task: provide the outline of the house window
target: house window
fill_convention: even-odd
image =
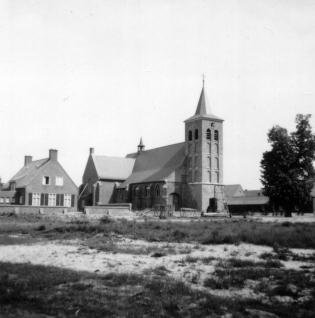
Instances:
[[[195,129],[195,140],[198,140],[198,129]]]
[[[56,194],[54,194],[50,193],[49,195],[48,193],[48,206],[56,206]]]
[[[64,194],[64,206],[67,207],[71,207],[71,195],[69,194]]]
[[[155,190],[155,194],[157,198],[158,197],[160,196],[160,187],[157,183]]]
[[[56,197],[56,206],[64,206],[64,194],[57,194]]]
[[[33,193],[32,196],[32,205],[35,206],[40,206],[40,194],[38,193]]]
[[[43,185],[49,185],[50,183],[50,177],[48,176],[44,176],[42,182]]]
[[[211,130],[209,129],[207,129],[206,134],[206,139],[211,140]]]
[[[10,203],[10,200],[7,196],[5,199],[5,203]]]
[[[188,135],[188,140],[191,141],[192,141],[192,132],[193,131],[189,130]]]
[[[56,186],[63,186],[63,177],[56,177],[55,184],[56,182]]]
[[[218,130],[215,130],[214,133],[214,140],[217,141],[219,140],[219,134]]]
[[[1,197],[0,199],[0,203],[4,203],[4,198]]]

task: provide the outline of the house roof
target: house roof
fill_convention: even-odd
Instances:
[[[244,195],[247,197],[252,197],[263,196],[263,191],[261,190],[244,190]]]
[[[228,205],[264,205],[269,203],[269,198],[265,196],[259,196],[251,197],[242,196],[238,197],[228,197],[226,200]]]
[[[224,188],[224,192],[226,197],[233,197],[238,190],[239,190],[243,191],[242,186],[239,184],[233,184],[231,185],[225,185]]]
[[[26,166],[24,166],[11,178],[9,182],[14,181],[15,181],[16,184],[16,188],[24,187],[27,186],[34,177],[38,170],[49,161],[49,157],[44,159],[36,160],[31,162]]]
[[[98,177],[101,179],[118,180],[125,180],[129,177],[132,172],[133,167],[136,160],[132,158],[116,157],[104,156],[92,155],[92,157]]]
[[[127,158],[136,157],[136,158],[132,173],[127,179],[120,187],[123,188],[129,184],[138,183],[159,181],[163,181],[178,167],[182,164],[185,158],[185,143],[179,143],[144,151],[138,154],[129,154]]]

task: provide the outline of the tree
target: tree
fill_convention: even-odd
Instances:
[[[273,127],[268,133],[268,141],[271,145],[271,150],[264,152],[261,162],[261,169],[262,175],[261,179],[264,189],[264,194],[269,196],[271,204],[278,210],[283,209],[286,216],[291,216],[292,210],[304,211],[309,208],[311,203],[310,192],[312,188],[314,177],[314,172],[313,161],[315,158],[315,137],[312,131],[309,121],[311,115],[304,115],[298,114],[296,117],[296,130],[289,135],[286,129],[279,126]]]

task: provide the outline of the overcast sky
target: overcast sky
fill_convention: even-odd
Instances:
[[[25,153],[37,159],[47,157],[49,148],[58,148],[60,162],[79,186],[87,159],[89,147],[95,147],[96,154],[122,156],[135,150],[141,135],[147,149],[184,141],[184,120],[194,114],[202,85],[202,73],[206,74],[206,89],[212,112],[224,120],[224,180],[225,184],[240,183],[246,189],[260,187],[260,161],[263,153],[268,147],[266,133],[273,125],[278,124],[292,130],[296,113],[312,113],[315,108],[315,0],[309,0],[188,0],[124,0],[0,0],[0,175],[5,182],[22,167]],[[315,118],[311,122],[315,128]]]

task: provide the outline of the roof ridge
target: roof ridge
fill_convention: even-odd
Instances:
[[[91,158],[100,157],[112,158],[117,159],[133,159],[134,161],[134,158],[130,158],[115,156],[101,155],[90,155],[93,157]]]
[[[172,144],[167,145],[154,148],[148,149],[141,152],[144,153],[154,150],[164,148],[171,146],[173,146],[181,144],[185,144],[184,140],[183,142],[180,142]],[[133,154],[135,153],[130,153]],[[128,155],[130,155],[129,153]]]

